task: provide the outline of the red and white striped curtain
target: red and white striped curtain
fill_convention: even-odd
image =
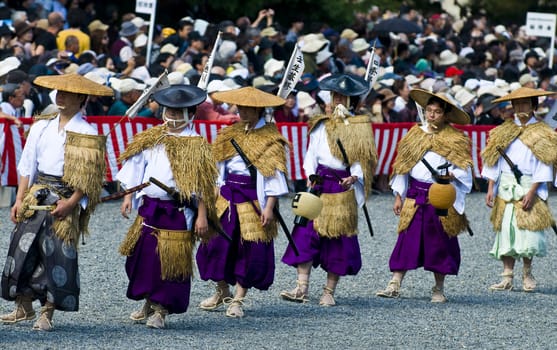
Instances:
[[[116,160],[136,133],[140,132],[160,123],[158,119],[146,118],[136,118],[122,121],[121,117],[104,116],[102,117],[88,117],[87,120],[97,128],[99,133],[107,135],[107,168],[106,181],[112,181],[120,166]],[[1,185],[16,186],[18,179],[16,170],[25,141],[24,134],[29,129],[32,119],[22,119],[25,128],[19,129],[11,123],[1,123],[0,145],[1,159]],[[372,125],[379,158],[376,174],[389,174],[396,154],[396,147],[399,141],[414,124],[410,123],[385,123]],[[302,167],[304,157],[308,144],[308,126],[304,123],[278,123],[277,128],[290,142],[292,146],[288,163],[289,177],[294,180],[305,179],[306,175]],[[474,177],[480,177],[481,167],[480,151],[486,146],[488,133],[492,126],[480,126],[468,125],[457,127],[469,135],[472,141],[472,157],[474,165]],[[195,121],[195,129],[211,143],[220,129],[227,125],[219,122]]]

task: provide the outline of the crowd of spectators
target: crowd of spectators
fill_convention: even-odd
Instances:
[[[254,19],[243,17],[210,23],[200,18],[184,17],[173,26],[154,25],[152,41],[148,39],[150,23],[140,15],[129,13],[114,16],[110,23],[104,23],[95,15],[94,2],[48,2],[50,9],[45,9],[47,2],[37,0],[32,7],[11,9],[0,3],[0,82],[4,87],[3,100],[11,106],[0,105],[2,118],[29,116],[53,110],[52,94],[30,84],[37,75],[77,73],[116,89],[116,99],[99,98],[89,103],[87,113],[91,115],[113,115],[122,113],[137,100],[143,89],[156,81],[157,77],[166,70],[172,84],[197,84],[213,47],[218,31],[222,31],[222,42],[217,48],[211,73],[207,101],[199,107],[197,119],[218,120],[232,123],[238,120],[235,108],[214,100],[211,93],[250,85],[275,93],[285,73],[292,50],[298,44],[304,56],[305,72],[283,106],[268,114],[279,122],[304,122],[314,114],[326,112],[330,94],[318,90],[318,81],[331,74],[342,72],[365,75],[373,48],[380,61],[378,76],[373,90],[364,99],[351,101],[353,113],[369,113],[374,123],[415,122],[419,116],[416,106],[409,96],[410,89],[417,87],[436,92],[444,92],[469,114],[474,125],[497,125],[513,113],[509,103],[493,104],[493,100],[521,86],[557,91],[557,73],[553,65],[557,51],[550,47],[549,38],[528,37],[524,25],[491,23],[484,12],[457,19],[444,12],[425,15],[409,7],[403,7],[396,14],[373,7],[366,13],[357,13],[352,23],[345,28],[333,28],[325,24],[307,24],[300,18],[288,23],[277,23],[273,9],[262,9]],[[399,17],[418,26],[420,32],[412,33],[378,31],[380,22]],[[548,98],[540,105],[537,115],[555,127],[553,98]],[[150,101],[139,113],[143,116],[158,116],[156,103]],[[149,42],[151,46],[150,57],[146,57]]]

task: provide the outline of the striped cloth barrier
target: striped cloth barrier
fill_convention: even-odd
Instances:
[[[88,121],[97,128],[99,134],[107,135],[107,168],[106,181],[112,181],[120,166],[116,160],[135,134],[160,123],[158,119],[146,118],[123,119],[119,117],[104,116],[100,117],[87,117]],[[29,118],[22,119],[24,127],[19,129],[13,124],[9,122],[0,123],[1,181],[1,185],[16,186],[18,181],[16,168],[19,161],[25,140],[24,136],[33,121]],[[373,125],[374,135],[379,157],[375,174],[389,174],[396,155],[396,147],[398,142],[415,123],[385,123]],[[305,179],[306,175],[303,169],[303,159],[308,146],[308,126],[304,123],[278,123],[277,128],[292,145],[288,162],[289,177],[296,180]],[[472,155],[475,177],[480,177],[481,165],[480,151],[486,146],[488,132],[493,126],[480,126],[469,125],[457,127],[469,135],[472,141]],[[220,128],[226,127],[226,123],[202,121],[194,121],[196,131],[210,142],[214,140]]]

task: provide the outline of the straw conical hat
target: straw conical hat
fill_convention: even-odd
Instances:
[[[426,90],[420,89],[412,89],[410,92],[410,97],[418,104],[425,109],[428,102],[431,97],[436,97],[442,100],[448,104],[452,107],[450,111],[446,113],[446,117],[449,122],[452,123],[465,125],[470,123],[470,118],[468,114],[454,103],[454,102],[445,95],[441,93],[433,93]]]
[[[62,75],[52,75],[40,76],[34,79],[33,83],[39,86],[56,90],[88,95],[103,96],[113,96],[113,90],[106,86],[94,82],[78,74],[66,74]]]
[[[556,93],[542,90],[529,88],[525,87],[522,87],[515,90],[508,94],[498,98],[492,101],[494,103],[519,99],[544,96],[553,95]]]
[[[273,107],[283,105],[285,100],[277,96],[262,91],[252,87],[244,87],[244,88],[220,92],[215,92],[211,97],[217,100],[232,105],[255,107]]]

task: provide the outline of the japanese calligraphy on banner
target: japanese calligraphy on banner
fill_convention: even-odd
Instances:
[[[298,45],[296,45],[293,51],[285,73],[282,81],[279,88],[277,95],[278,96],[285,99],[292,90],[296,85],[300,79],[304,71],[305,67],[303,55]]]
[[[546,13],[528,12],[526,22],[526,34],[532,36],[551,37],[555,34],[557,14],[553,13]]]
[[[145,14],[152,15],[155,13],[156,5],[156,0],[136,0],[136,5],[135,12]]]

